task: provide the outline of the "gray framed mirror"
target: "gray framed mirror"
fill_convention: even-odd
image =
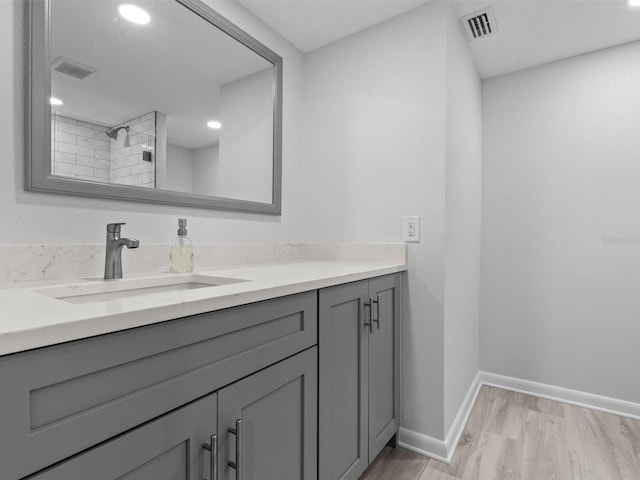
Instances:
[[[122,0],[34,0],[27,2],[28,60],[27,64],[25,189],[31,191],[278,215],[281,211],[282,58],[199,0],[131,0],[142,17],[130,19]]]

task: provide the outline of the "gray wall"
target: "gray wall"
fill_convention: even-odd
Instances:
[[[483,168],[481,314],[481,368],[487,371],[640,403],[640,383],[638,377],[640,334],[640,160],[640,94],[638,90],[640,43],[635,43],[484,81],[483,88],[484,163]]]
[[[421,215],[421,243],[409,244],[409,274],[405,292],[407,303],[402,326],[402,427],[442,440],[453,418],[445,419],[445,407],[449,417],[454,417],[478,369],[478,305],[480,166],[480,84],[447,1],[436,1],[306,55],[302,150],[311,163],[309,174],[323,190],[320,204],[313,195],[300,198],[300,207],[312,215],[321,230],[342,241],[398,240],[402,215]],[[456,377],[445,381],[445,372]]]
[[[221,86],[220,93],[220,118],[223,124],[220,136],[218,161],[214,163],[213,190],[217,196],[269,203],[272,201],[272,186],[273,170],[272,165],[273,139],[271,134],[273,127],[273,112],[272,89],[273,69],[269,68]]]
[[[193,152],[194,163],[193,186],[193,192],[198,194],[211,195],[217,195],[214,187],[216,175],[216,167],[219,161],[219,144],[209,146],[200,148]]]
[[[167,144],[167,151],[165,189],[214,196],[219,196],[220,192],[216,190],[216,169],[219,159],[219,148],[217,144],[194,150],[170,144]]]
[[[447,28],[447,87],[446,144],[447,152],[445,201],[446,205],[445,240],[444,365],[444,417],[445,433],[449,429],[479,369],[479,305],[480,271],[482,144],[481,82],[471,60],[466,40],[458,26],[456,16],[449,10]]]
[[[193,187],[195,175],[194,174],[194,154],[193,150],[183,147],[171,144],[166,144],[166,175],[164,189],[185,192],[194,193]]]
[[[316,204],[313,196],[300,199],[302,208],[311,212],[322,230],[331,232],[336,240],[345,241],[391,240],[400,238],[402,215],[421,215],[422,242],[409,246],[408,306],[403,319],[402,352],[402,425],[425,434],[438,437],[443,435],[442,348],[444,249],[444,215],[446,56],[444,8],[438,1],[312,52],[306,56],[304,126],[302,142],[304,155],[311,160],[312,169],[309,173],[323,189],[322,203]]]

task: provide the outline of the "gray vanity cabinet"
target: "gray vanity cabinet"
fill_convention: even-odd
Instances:
[[[68,459],[148,422],[153,421],[192,402],[317,344],[317,291],[312,291],[199,315],[0,357],[0,479],[17,480]],[[68,480],[91,478],[69,476]]]
[[[217,480],[320,480],[357,479],[398,429],[399,275],[395,274],[226,309],[0,357],[0,479],[5,480],[149,480],[211,480],[211,462],[217,457]],[[215,444],[207,450],[202,445]]]
[[[396,435],[399,425],[398,407],[399,403],[399,334],[400,276],[395,274],[320,290],[319,303],[319,480],[357,479],[385,445]]]
[[[229,461],[240,467],[242,480],[310,480],[317,477],[317,348],[312,348],[246,378],[219,391],[219,436],[220,480],[233,480],[237,478],[235,469],[229,466]],[[236,442],[240,443],[240,449],[236,449]]]
[[[217,449],[214,441],[214,458],[218,459],[218,477],[213,480],[236,480],[236,468],[230,467],[229,462],[239,465],[242,480],[307,480],[315,478],[317,469],[317,348],[314,347],[260,371],[190,404],[67,460],[30,478],[30,480],[194,480],[211,479],[211,448],[204,449],[203,445],[211,445],[211,436],[217,433]]]
[[[218,477],[213,480],[236,480],[236,468],[229,467],[229,461],[240,467],[242,473],[240,478],[248,480],[307,480],[315,478],[317,467],[317,349],[314,347],[260,371],[190,404],[76,456],[34,476],[29,480],[194,480],[211,479],[211,449],[202,446],[214,444],[214,458],[218,458]],[[217,447],[211,440],[212,434],[217,434]]]
[[[195,402],[85,452],[29,478],[29,480],[199,480],[209,477],[210,453],[201,446],[210,441],[210,436],[217,431],[217,397],[215,393]]]

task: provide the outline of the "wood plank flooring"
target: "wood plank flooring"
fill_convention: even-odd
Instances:
[[[386,447],[359,480],[620,480],[640,480],[640,421],[491,387],[482,386],[451,463],[447,465],[400,448],[396,449]]]

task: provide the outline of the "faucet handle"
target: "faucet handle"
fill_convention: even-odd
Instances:
[[[121,226],[127,224],[123,222],[121,223],[111,223],[107,224],[107,233],[120,233],[121,229]]]

